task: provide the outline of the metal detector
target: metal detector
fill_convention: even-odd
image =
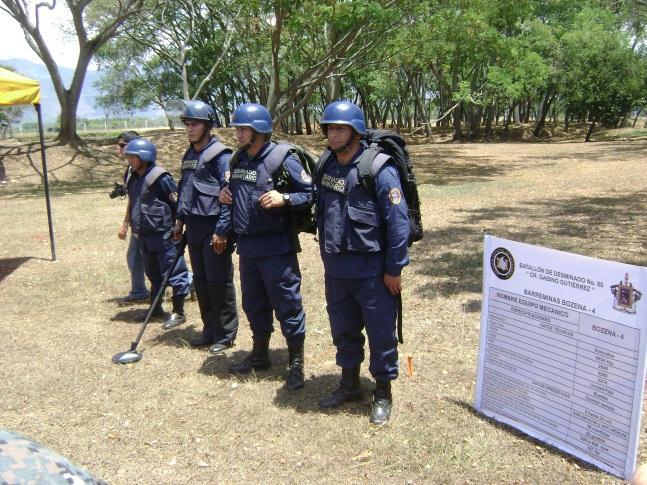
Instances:
[[[154,309],[156,308],[164,293],[171,275],[172,274],[179,259],[184,252],[187,243],[186,236],[183,234],[181,239],[177,246],[176,253],[169,269],[164,276],[160,286],[149,308],[135,341],[132,342],[129,350],[117,353],[111,359],[115,363],[125,364],[137,362],[142,359],[142,353],[136,350],[139,343],[148,324]]]

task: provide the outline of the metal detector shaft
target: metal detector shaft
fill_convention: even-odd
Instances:
[[[156,308],[164,293],[168,284],[170,277],[173,272],[178,261],[184,252],[187,243],[186,236],[183,234],[179,243],[178,242],[176,253],[169,269],[165,274],[158,290],[148,310],[138,334],[135,340],[131,344],[130,350],[135,351],[138,345],[149,322],[151,316],[155,308]]]

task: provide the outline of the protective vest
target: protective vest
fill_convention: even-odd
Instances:
[[[259,201],[260,196],[275,188],[273,178],[265,163],[266,152],[262,159],[238,159],[230,168],[230,186],[234,196],[233,229],[235,233],[253,236],[276,232],[283,232],[288,230],[288,215],[286,207],[267,209],[262,208]]]
[[[170,173],[158,166],[155,166],[145,175],[139,196],[139,224],[133,225],[139,227],[139,234],[154,234],[163,233],[169,231],[174,226],[173,216],[169,204],[159,199],[156,195],[150,188],[161,176]],[[137,217],[135,212],[132,214]],[[132,184],[132,177],[130,180]]]
[[[325,252],[330,254],[379,252],[385,248],[386,240],[383,223],[374,194],[370,194],[360,182],[358,171],[358,165],[355,161],[349,168],[347,174],[345,167],[339,169],[340,165],[329,162],[317,182],[317,216],[319,236],[322,245]]]
[[[222,153],[232,151],[221,142],[216,141],[208,146],[200,155],[197,160],[189,160],[183,159],[181,170],[182,184],[179,196],[178,216],[181,218],[187,215],[204,216],[219,216],[220,208],[218,202],[218,197],[220,193],[220,184],[213,173],[212,165]],[[187,158],[188,150],[183,158]]]

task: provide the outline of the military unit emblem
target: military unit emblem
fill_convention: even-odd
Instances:
[[[506,280],[510,278],[514,272],[515,264],[512,254],[506,248],[497,248],[492,253],[490,260],[492,270],[499,279]]]
[[[626,273],[624,281],[620,281],[619,284],[610,286],[610,290],[614,297],[614,303],[613,308],[619,311],[632,314],[636,313],[636,302],[641,299],[642,294],[639,290],[635,289],[629,279],[628,273]]]
[[[389,195],[389,199],[392,204],[397,205],[401,203],[402,197],[401,191],[397,188],[394,188],[390,190]]]

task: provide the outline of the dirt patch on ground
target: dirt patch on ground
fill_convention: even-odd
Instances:
[[[119,307],[114,299],[127,291],[126,246],[116,235],[126,202],[106,197],[113,180],[118,180],[125,166],[112,154],[112,145],[92,146],[89,156],[58,147],[48,150],[53,182],[53,209],[59,262],[50,262],[45,205],[38,186],[38,155],[11,154],[4,159],[11,182],[0,188],[0,223],[4,229],[0,258],[0,295],[4,322],[0,329],[4,358],[0,369],[1,427],[31,436],[112,483],[230,483],[249,482],[386,483],[611,483],[615,479],[532,439],[476,415],[472,408],[479,326],[483,232],[597,257],[644,265],[646,261],[644,215],[647,210],[647,141],[615,143],[414,144],[411,148],[423,197],[425,239],[412,249],[412,264],[405,272],[405,341],[400,354],[414,357],[414,377],[403,376],[394,384],[395,414],[390,425],[380,430],[368,425],[368,400],[334,412],[321,412],[315,403],[333,388],[338,378],[324,304],[322,269],[315,240],[302,237],[303,294],[308,316],[306,350],[307,382],[304,391],[289,394],[282,385],[287,352],[279,331],[272,338],[273,369],[246,380],[228,376],[227,365],[240,359],[251,346],[249,327],[242,313],[238,345],[226,356],[213,358],[186,345],[199,328],[198,304],[188,303],[189,324],[166,333],[152,323],[142,341],[143,361],[131,366],[115,366],[109,359],[115,352],[127,349],[139,327],[129,321],[140,307]],[[160,161],[175,172],[185,144],[181,134],[158,133],[151,136],[160,146]],[[323,146],[321,137],[299,137],[294,140],[315,150]],[[364,365],[362,376],[368,399],[371,379]],[[640,444],[640,461],[647,460],[644,435]]]

